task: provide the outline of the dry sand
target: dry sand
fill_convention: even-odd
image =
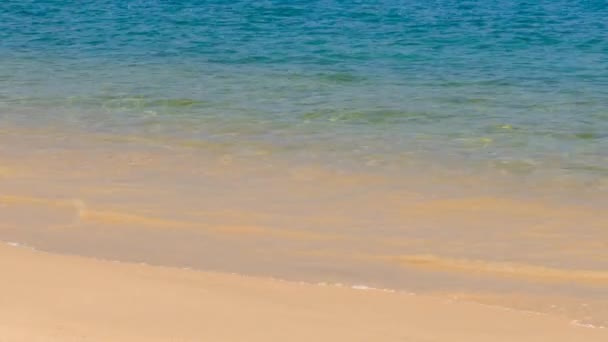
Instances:
[[[0,243],[0,341],[267,341],[527,341],[608,341],[608,330],[581,327],[569,321],[549,316],[428,297],[372,290],[361,290],[345,287],[311,285],[226,274],[207,273],[189,270],[96,260],[73,256],[55,255]]]

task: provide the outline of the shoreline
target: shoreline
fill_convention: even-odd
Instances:
[[[465,298],[472,302],[545,313],[599,326],[608,326],[608,306],[602,289],[608,279],[604,271],[607,260],[602,238],[608,217],[598,206],[557,202],[531,194],[529,198],[505,195],[485,189],[481,180],[479,193],[457,180],[448,194],[415,182],[417,178],[400,179],[379,173],[339,172],[325,168],[323,164],[291,165],[271,156],[249,163],[189,149],[161,147],[135,141],[128,143],[70,134],[46,136],[25,131],[18,135],[3,135],[0,162],[0,240],[13,241],[53,253],[231,273],[317,283],[365,284],[370,287],[395,289],[452,298]]]
[[[608,330],[584,328],[560,318],[464,302],[455,302],[427,296],[343,287],[302,284],[278,280],[100,260],[46,253],[4,244],[0,245],[0,270],[13,275],[0,285],[0,295],[4,310],[0,311],[0,335],[12,341],[166,341],[170,340],[189,341],[203,340],[246,341],[283,340],[302,341],[319,340],[446,341],[536,341],[604,341],[608,336]]]

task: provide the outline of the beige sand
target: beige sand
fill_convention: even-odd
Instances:
[[[420,296],[332,286],[307,285],[274,280],[114,262],[51,254],[0,244],[0,341],[302,341],[555,341],[608,341],[608,330],[581,327],[567,321],[548,316]]]
[[[271,155],[242,159],[229,153],[155,142],[125,141],[94,135],[3,130],[0,136],[0,241],[16,241],[48,252],[131,262],[142,260],[152,264],[239,273],[254,276],[270,275],[295,280],[373,284],[377,286],[413,290],[435,298],[282,283],[275,281],[137,266],[57,256],[0,246],[0,342],[19,340],[138,340],[297,340],[459,340],[593,340],[608,330],[576,328],[572,321],[608,327],[608,272],[608,214],[600,204],[606,202],[606,195],[574,192],[551,185],[523,191],[526,196],[505,195],[488,184],[501,181],[498,177],[429,178],[416,174],[396,177],[371,170],[333,170],[316,163],[295,164]],[[544,316],[460,303],[446,304],[452,298],[549,314]]]

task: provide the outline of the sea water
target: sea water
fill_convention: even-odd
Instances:
[[[571,178],[602,185],[608,175],[608,75],[608,6],[602,1],[260,1],[105,1],[77,3],[58,1],[3,1],[0,7],[0,107],[2,118],[126,134],[179,137],[184,139],[263,146],[278,154],[286,153],[360,165],[405,167],[399,163],[405,159],[432,161],[439,164],[450,161],[464,168],[482,168],[527,176]]]
[[[606,242],[608,221],[604,211],[608,198],[608,7],[604,1],[443,0],[437,1],[119,1],[107,0],[76,2],[39,0],[0,2],[0,179],[5,225],[0,227],[2,238],[55,251],[314,281],[339,281],[450,294],[478,301],[540,311],[561,310],[582,321],[608,323]]]

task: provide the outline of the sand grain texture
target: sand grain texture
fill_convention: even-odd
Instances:
[[[267,341],[532,341],[608,341],[608,330],[578,327],[558,318],[465,303],[449,302],[435,298],[377,291],[364,291],[343,287],[300,284],[275,280],[97,260],[78,257],[49,254],[2,244],[0,248],[0,270],[3,279],[0,285],[0,341]]]

